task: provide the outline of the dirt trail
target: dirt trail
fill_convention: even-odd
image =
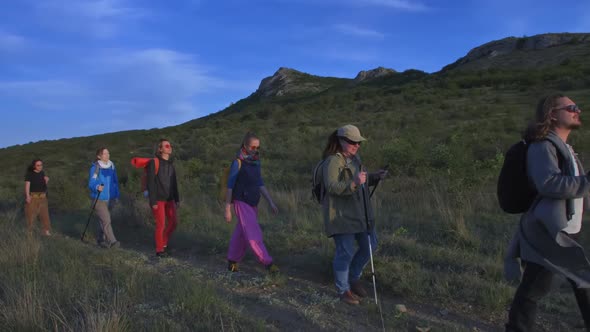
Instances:
[[[159,259],[154,256],[152,247],[138,244],[133,245],[127,244],[124,250],[132,250],[146,257],[147,261],[159,271],[166,274],[181,270],[193,274],[201,279],[210,280],[219,294],[230,301],[232,306],[238,308],[247,315],[265,320],[267,330],[289,331],[383,331],[378,310],[371,298],[365,298],[360,306],[354,306],[343,304],[338,300],[332,283],[313,280],[309,272],[291,268],[287,265],[281,266],[281,274],[275,277],[269,276],[262,266],[249,257],[240,266],[240,271],[235,273],[227,271],[227,264],[223,255],[204,255],[189,249],[171,249],[171,258]],[[502,326],[468,317],[460,313],[428,304],[411,302],[379,292],[379,298],[382,308],[387,331],[419,331],[416,327],[432,331],[502,331]],[[405,304],[407,313],[400,313],[394,308],[398,304]],[[372,284],[365,280],[365,288],[372,291]]]
[[[133,231],[128,230],[118,234],[123,248],[111,250],[131,251],[143,257],[141,261],[163,274],[169,274],[181,271],[194,275],[196,282],[209,281],[221,297],[228,300],[231,306],[251,317],[255,317],[264,321],[266,330],[285,331],[382,331],[381,318],[372,298],[364,299],[360,306],[347,305],[339,301],[331,279],[316,270],[317,265],[303,268],[299,261],[303,258],[295,256],[279,259],[281,273],[275,277],[269,276],[265,269],[255,261],[249,253],[240,267],[240,272],[234,273],[227,271],[227,263],[223,254],[210,254],[194,246],[194,240],[182,239],[172,239],[170,249],[171,257],[164,259],[156,258],[151,243],[153,238],[144,231],[137,230]],[[485,321],[478,317],[470,317],[459,305],[445,308],[429,303],[422,303],[395,296],[377,289],[387,331],[503,331],[503,316],[491,321]],[[539,318],[536,328],[540,331],[580,331],[584,329],[573,328],[554,315],[546,313]],[[79,241],[80,230],[56,223],[57,228],[74,241]],[[401,313],[396,310],[398,303],[406,306],[407,312]],[[365,288],[372,294],[372,283],[364,279]]]

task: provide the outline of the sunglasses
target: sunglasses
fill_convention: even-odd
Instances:
[[[260,146],[250,146],[249,149],[252,150],[256,151],[260,150]]]
[[[168,144],[164,144],[163,147],[166,148],[171,148],[172,147],[171,144],[167,143]]]
[[[349,139],[345,137],[339,137],[343,140],[348,144],[351,145],[356,145],[360,146],[361,144],[361,142],[356,142]]]
[[[568,105],[563,107],[557,108],[554,109],[557,110],[566,110],[567,112],[574,113],[580,113],[581,111],[581,110],[577,105],[573,104],[572,105]]]
[[[35,167],[41,167],[44,165],[42,164],[36,164]]]

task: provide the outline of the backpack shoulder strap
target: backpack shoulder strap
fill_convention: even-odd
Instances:
[[[238,166],[238,170],[242,169],[241,168],[242,163],[241,159],[237,158],[236,159]]]
[[[154,159],[155,169],[155,175],[157,175],[159,170],[159,159],[158,157],[154,157],[156,158],[152,158]]]
[[[100,166],[97,160],[93,163],[95,167],[94,173],[94,177],[97,178],[100,172]]]
[[[324,158],[326,159],[323,159],[317,164],[316,165],[313,172],[313,181],[315,185],[316,181],[318,174],[322,174],[319,172],[321,171],[324,164],[328,158]]]
[[[558,166],[562,171],[563,172],[564,170],[565,162],[570,159],[569,156],[563,155],[567,152],[563,151],[560,145],[559,145],[561,142],[556,141],[554,137],[548,136],[544,139],[549,142],[553,145],[556,150],[556,152],[558,160]],[[568,154],[570,152],[568,151],[567,151]]]

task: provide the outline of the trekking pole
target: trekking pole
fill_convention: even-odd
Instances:
[[[378,308],[381,317],[382,327],[385,332],[385,327],[383,315],[380,304],[379,306],[377,295],[376,280],[372,250],[371,239],[370,232],[371,234],[371,227],[368,215],[368,213],[365,184],[364,183],[360,186],[363,194],[363,199],[365,219],[367,228],[367,236],[369,248],[371,268],[374,296],[375,303]],[[362,164],[360,168],[362,172],[363,170]]]
[[[379,177],[375,185],[370,193],[369,198],[370,199],[371,199],[380,182],[381,182],[381,177]],[[382,168],[382,170],[387,171],[389,168],[389,164]]]
[[[371,192],[370,191],[369,199],[371,199],[377,187],[381,180],[380,178],[379,178],[376,183]]]
[[[371,227],[368,216],[366,196],[365,190],[365,186],[364,183],[361,187],[363,194],[363,198],[365,218],[366,223],[367,227],[367,234],[369,247],[370,257],[371,269],[373,285],[374,293],[375,304],[378,305],[378,302],[376,286],[376,281],[372,251],[371,239],[370,234]]]
[[[81,236],[81,241],[84,241],[84,237],[90,222],[92,216],[95,210],[95,207],[102,191],[98,191],[98,193],[92,205],[90,214],[88,218],[87,223],[83,232]],[[100,184],[100,186],[105,186],[102,184]]]

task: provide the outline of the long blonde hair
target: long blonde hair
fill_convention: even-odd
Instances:
[[[560,98],[567,97],[560,93],[554,93],[539,100],[535,114],[535,118],[524,131],[523,138],[528,142],[538,141],[545,139],[550,130],[552,130],[554,125],[552,118],[552,111],[558,105],[557,103]]]

